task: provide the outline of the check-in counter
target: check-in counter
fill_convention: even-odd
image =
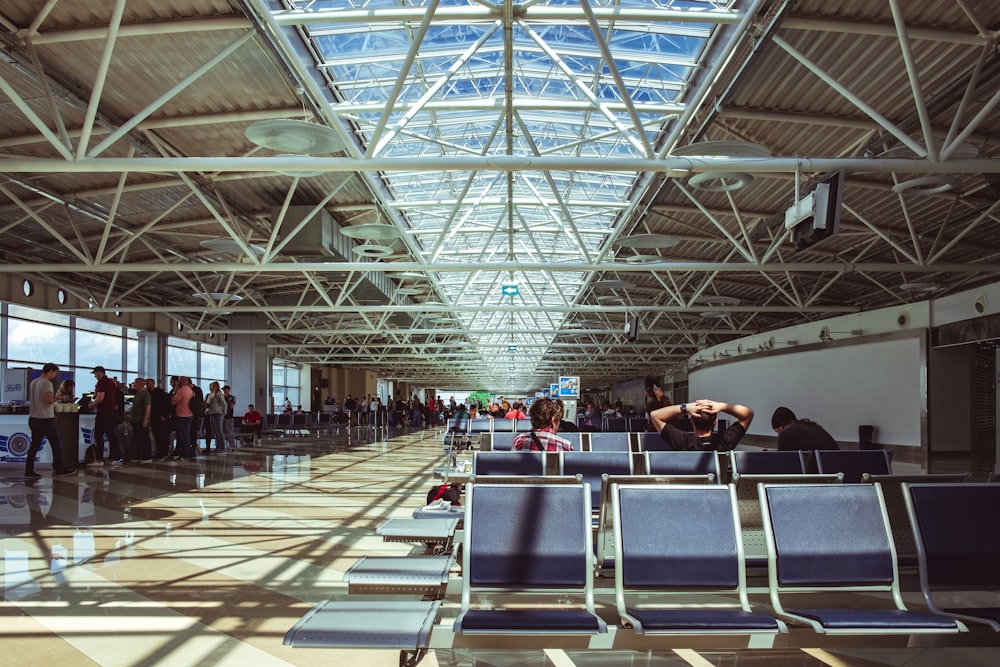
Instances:
[[[69,467],[74,467],[84,460],[85,451],[89,443],[94,426],[94,415],[77,413],[75,404],[69,404],[74,410],[65,412],[59,410],[55,415],[64,457],[63,464]],[[0,468],[23,468],[30,445],[31,437],[27,414],[0,414]],[[43,468],[52,467],[52,451],[46,439],[36,459],[36,467]]]

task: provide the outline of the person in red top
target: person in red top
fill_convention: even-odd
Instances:
[[[243,426],[260,426],[262,421],[262,416],[255,408],[254,404],[248,404],[248,411],[243,415],[242,422]]]
[[[513,450],[569,451],[573,450],[572,444],[567,440],[557,435],[564,413],[564,407],[562,401],[557,399],[542,398],[535,401],[529,409],[532,427],[530,432],[522,433],[515,437],[512,446]]]
[[[249,404],[247,412],[243,415],[241,423],[241,433],[246,434],[254,434],[258,439],[262,434],[262,423],[263,419],[261,414],[256,410],[254,404]]]
[[[529,417],[523,411],[521,403],[515,402],[512,407],[509,411],[505,413],[505,418],[510,419],[525,419]]]
[[[95,413],[95,422],[92,434],[92,441],[95,451],[95,461],[87,465],[96,466],[101,466],[106,464],[104,460],[104,436],[108,438],[111,465],[119,466],[123,464],[122,454],[117,432],[115,421],[117,410],[116,398],[117,394],[117,383],[107,376],[104,366],[95,366],[92,372],[97,381],[94,398],[91,404],[91,408]]]

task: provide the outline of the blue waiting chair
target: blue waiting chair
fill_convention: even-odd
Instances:
[[[987,483],[927,484],[903,483],[903,492],[917,545],[921,587],[926,604],[931,611],[947,614],[962,620],[986,624],[1000,633],[1000,607],[992,606],[1000,597],[1000,485]],[[935,592],[940,596],[947,590],[948,606],[941,608],[935,598]],[[989,603],[983,604],[983,600],[969,601],[969,594],[975,597],[988,592]]]
[[[626,432],[594,432],[589,434],[589,450],[592,452],[631,452],[630,434]]]
[[[961,623],[943,614],[910,611],[906,608],[900,592],[898,570],[882,493],[879,484],[821,485],[778,485],[762,484],[759,488],[768,552],[769,592],[772,606],[777,615],[787,621],[803,624],[822,634],[865,634],[869,635],[955,633],[967,630]],[[820,593],[825,604],[846,598],[837,593],[863,593],[862,604],[798,608],[786,608],[786,601],[802,593],[812,600]],[[872,606],[878,596],[871,593],[880,593],[889,599],[881,606]],[[846,601],[854,601],[856,596],[848,595]]]
[[[615,572],[616,606],[623,623],[639,634],[724,634],[775,635],[788,629],[771,615],[751,612],[749,603],[734,490],[731,486],[647,485],[615,485],[612,489],[617,560]],[[709,600],[710,604],[694,603],[696,597]]]
[[[649,475],[713,475],[716,483],[722,483],[722,473],[718,451],[668,451],[647,451],[643,454],[645,465],[645,473]]]
[[[518,434],[511,432],[496,432],[488,435],[490,444],[489,449],[493,451],[511,451],[514,439]]]
[[[845,483],[860,483],[864,474],[875,475],[888,475],[892,474],[888,452],[884,450],[815,450],[814,455],[818,473],[843,473]]]
[[[579,451],[583,450],[581,432],[572,432],[574,431],[564,432],[560,431],[557,436],[569,441],[575,451]]]
[[[528,476],[544,476],[546,471],[545,452],[537,451],[475,451],[473,461],[473,474],[478,477],[494,475],[501,476],[523,475]]]
[[[897,561],[901,569],[916,570],[918,565],[917,549],[910,517],[907,508],[903,488],[904,484],[946,484],[968,482],[970,473],[894,475],[874,475],[864,472],[861,482],[866,483],[880,483],[892,532]]]
[[[497,484],[472,484],[468,490],[464,525],[462,602],[460,613],[454,624],[454,631],[461,634],[518,635],[530,634],[591,635],[608,632],[606,624],[595,612],[593,591],[590,496],[583,484]],[[488,609],[478,608],[479,595],[489,595],[493,606]],[[566,604],[568,597],[576,598],[576,604]],[[530,606],[519,606],[530,600]]]
[[[495,418],[493,419],[486,419],[485,421],[489,422],[490,430],[494,433],[500,433],[505,432],[514,433],[518,431],[514,428],[518,420],[503,418]],[[530,423],[529,421],[527,428],[530,429]]]
[[[658,432],[642,432],[637,434],[638,446],[639,451],[672,451],[670,444],[666,442]]]
[[[800,451],[734,451],[730,452],[731,467],[733,475],[754,475],[777,474],[785,475],[802,474],[806,472],[804,456]]]
[[[580,475],[583,482],[590,486],[592,511],[598,514],[601,504],[602,475],[631,475],[633,471],[633,464],[630,452],[608,451],[593,451],[589,452],[573,451],[568,452],[564,451],[559,453],[559,474],[568,476]]]
[[[613,569],[615,549],[614,542],[613,512],[611,498],[611,490],[614,485],[625,485],[640,484],[651,485],[684,484],[692,485],[717,484],[717,479],[713,474],[645,475],[610,475],[604,474],[601,480],[600,507],[597,522],[597,531],[595,549],[596,553],[595,570],[600,577],[607,569]]]

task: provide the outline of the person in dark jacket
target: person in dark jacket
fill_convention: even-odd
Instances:
[[[773,430],[778,434],[777,450],[786,451],[835,450],[839,449],[837,442],[821,425],[808,419],[798,419],[791,409],[781,406],[774,411],[771,421]]]

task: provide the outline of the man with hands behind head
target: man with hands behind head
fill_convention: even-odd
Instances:
[[[650,411],[650,418],[654,427],[671,449],[678,450],[707,450],[728,451],[734,449],[747,430],[753,418],[753,410],[743,405],[724,403],[706,399],[700,399],[692,403],[667,406]],[[735,422],[723,432],[713,433],[719,412],[728,414],[735,418]],[[693,430],[689,432],[676,427],[671,422],[678,419],[689,419]]]

